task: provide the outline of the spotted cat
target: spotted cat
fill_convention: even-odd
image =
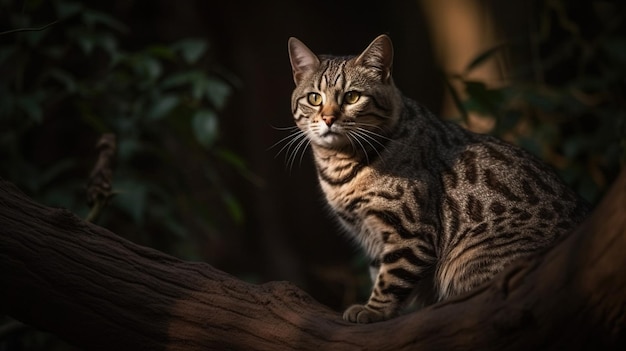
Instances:
[[[358,56],[316,55],[298,39],[290,38],[288,45],[295,86],[290,106],[301,138],[310,144],[320,185],[329,207],[343,227],[363,248],[372,261],[374,284],[368,302],[352,306],[344,312],[344,319],[361,324],[393,318],[411,300],[426,305],[466,292],[491,278],[512,261],[548,247],[582,220],[588,209],[586,204],[558,178],[550,168],[525,151],[491,136],[472,133],[456,124],[439,119],[421,105],[402,95],[392,80],[393,47],[389,37],[381,34]]]

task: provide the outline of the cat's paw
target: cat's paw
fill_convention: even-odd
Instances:
[[[378,311],[373,310],[369,308],[365,305],[353,305],[345,311],[343,315],[343,319],[350,322],[363,324],[376,322],[381,321],[387,319],[385,315]]]

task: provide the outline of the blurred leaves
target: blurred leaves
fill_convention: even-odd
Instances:
[[[564,0],[552,0],[545,2],[536,2],[538,15],[528,34],[530,40],[496,47],[485,52],[472,61],[462,75],[452,76],[451,80],[461,82],[464,91],[454,91],[455,84],[447,83],[466,123],[468,114],[473,113],[491,118],[496,122],[492,133],[520,145],[548,162],[584,197],[592,202],[597,201],[626,162],[626,38],[626,5],[618,2],[596,1],[575,4]],[[531,57],[515,65],[507,84],[494,86],[467,78],[467,74],[504,50],[519,51],[516,57]]]
[[[193,64],[197,62],[203,56],[206,51],[208,47],[207,42],[201,39],[185,39],[180,41],[172,46],[173,49],[180,52],[185,61],[189,64]]]
[[[157,43],[128,51],[123,49],[123,39],[129,28],[118,19],[83,2],[67,0],[27,1],[20,5],[8,0],[0,0],[0,18],[7,28],[0,28],[0,57],[0,158],[0,176],[13,182],[38,200],[51,205],[67,207],[78,213],[86,213],[84,188],[90,167],[95,160],[95,143],[101,133],[115,133],[118,141],[118,155],[113,185],[117,195],[101,219],[101,224],[146,245],[187,258],[198,258],[202,249],[196,242],[219,237],[220,229],[226,222],[241,223],[244,218],[242,208],[224,180],[237,173],[245,179],[255,179],[242,159],[222,146],[220,140],[220,111],[226,106],[236,83],[232,75],[210,64],[210,45],[201,38],[185,38],[169,43]],[[204,238],[192,235],[191,230],[202,233]],[[20,28],[40,28],[26,31],[13,30]]]
[[[217,138],[218,134],[218,120],[217,116],[215,112],[209,109],[203,109],[195,112],[192,119],[194,135],[195,135],[197,141],[205,147],[209,149],[213,145]]]

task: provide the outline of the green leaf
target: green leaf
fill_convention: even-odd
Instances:
[[[467,109],[463,103],[458,93],[454,87],[448,79],[444,79],[445,84],[449,91],[455,105],[461,114],[462,119],[464,122],[468,122],[469,118],[469,117]]]
[[[499,107],[504,100],[504,91],[496,89],[488,89],[484,82],[465,81],[465,85],[467,93],[470,98],[465,105],[470,109],[482,113],[498,116],[499,112]]]
[[[157,101],[152,107],[148,113],[148,118],[152,120],[158,120],[168,115],[178,104],[180,100],[179,96],[173,95],[166,95],[160,97]]]
[[[155,80],[161,75],[162,71],[162,67],[161,63],[157,60],[151,57],[145,57],[143,61],[144,69],[145,67],[145,72],[150,79]]]
[[[247,168],[244,160],[238,155],[229,150],[220,148],[214,153],[224,161],[233,166],[237,169],[240,170],[247,170]]]
[[[186,63],[191,64],[196,63],[200,58],[206,51],[208,47],[207,41],[200,39],[184,39],[172,45],[173,49],[180,51],[181,55]]]
[[[203,109],[198,111],[193,115],[192,120],[192,125],[194,134],[198,142],[206,148],[210,148],[213,144],[217,138],[218,134],[218,120],[217,115],[213,110]]]
[[[231,93],[231,87],[223,81],[218,79],[214,77],[207,77],[206,84],[206,96],[209,101],[220,111],[225,105],[227,100]]]
[[[120,138],[118,142],[118,151],[117,155],[119,160],[123,162],[130,160],[142,151],[142,148],[140,143],[137,139],[133,138]]]
[[[509,44],[503,43],[491,48],[480,54],[471,61],[465,69],[465,75],[471,71],[476,68],[495,55],[505,47]]]
[[[243,209],[237,199],[229,192],[223,189],[221,192],[222,199],[226,205],[227,208],[231,216],[235,221],[237,223],[242,223],[244,219],[244,213]]]
[[[218,148],[213,152],[220,160],[232,166],[243,176],[247,179],[254,184],[258,186],[263,186],[265,183],[263,179],[257,175],[252,172],[247,166],[243,158],[238,155],[227,149]]]
[[[175,54],[173,49],[167,46],[163,45],[152,45],[145,49],[145,52],[149,55],[154,56],[158,58],[169,60],[173,60],[175,58]]]
[[[189,84],[195,80],[198,75],[202,75],[203,73],[199,71],[187,71],[173,74],[164,79],[160,86],[164,89],[175,88],[180,87],[184,85]]]
[[[118,44],[116,39],[114,36],[107,33],[103,33],[98,35],[94,37],[95,44],[105,50],[109,55],[114,56],[118,51]]]
[[[193,99],[197,100],[201,100],[203,95],[206,90],[208,85],[208,81],[206,76],[203,74],[199,74],[195,76],[194,75],[192,82],[192,95]]]
[[[89,55],[91,54],[95,45],[94,36],[87,32],[74,31],[74,33],[76,37],[77,42],[84,54]]]
[[[158,60],[151,56],[141,54],[139,55],[135,55],[131,61],[134,70],[137,75],[136,79],[140,80],[145,79],[152,81],[157,80],[161,75],[163,70],[161,64]]]

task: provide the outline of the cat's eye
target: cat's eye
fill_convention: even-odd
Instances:
[[[316,93],[309,93],[307,97],[309,103],[314,106],[319,106],[322,102],[322,98],[320,94]]]
[[[344,102],[348,104],[352,104],[356,103],[359,99],[361,95],[362,94],[356,91],[350,91],[344,94]]]

